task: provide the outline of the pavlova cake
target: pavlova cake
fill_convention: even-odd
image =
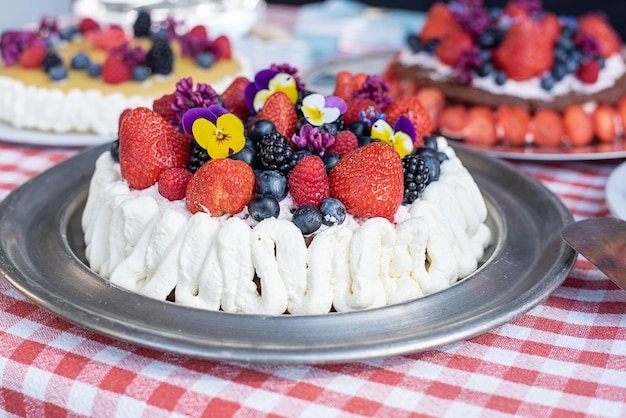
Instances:
[[[611,143],[623,135],[626,118],[626,79],[623,44],[619,36],[602,13],[591,13],[577,17],[557,15],[542,9],[541,0],[510,0],[502,7],[488,9],[482,6],[482,0],[456,0],[433,4],[419,33],[410,35],[406,47],[395,56],[386,74],[398,90],[426,89],[423,94],[432,102],[437,127],[441,133],[474,143],[492,145],[502,142],[508,145],[568,146],[587,145],[595,141]]]
[[[253,80],[238,78],[219,96],[205,84],[180,80],[168,107],[164,98],[155,108],[139,107],[126,110],[119,119],[119,140],[97,160],[82,218],[87,259],[91,268],[114,284],[146,296],[183,305],[226,312],[270,315],[293,314],[322,314],[367,309],[409,301],[447,288],[477,270],[492,239],[486,204],[476,183],[444,138],[431,135],[431,121],[424,107],[414,99],[393,100],[389,95],[389,85],[378,76],[342,73],[333,95],[327,96],[307,91],[296,70],[285,63],[258,72]]]
[[[230,40],[226,36],[211,37],[204,26],[185,27],[184,23],[168,19],[156,24],[147,12],[139,12],[132,29],[98,22],[90,18],[72,19],[64,22],[54,19],[43,19],[37,28],[30,30],[9,30],[1,34],[0,43],[2,62],[0,66],[0,120],[15,127],[56,133],[83,132],[116,138],[119,113],[126,108],[152,105],[153,100],[173,91],[177,81],[183,77],[203,78],[221,92],[238,75],[250,75],[246,64],[232,56]]]

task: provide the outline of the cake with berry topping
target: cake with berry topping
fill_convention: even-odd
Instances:
[[[229,40],[226,36],[210,37],[204,25],[186,29],[185,24],[169,19],[158,23],[152,21],[148,12],[140,12],[132,29],[97,22],[90,18],[58,20],[44,18],[35,30],[9,30],[3,33],[0,40],[2,63],[0,67],[0,121],[19,128],[58,133],[80,132],[94,134],[115,139],[119,115],[125,108],[144,106],[152,107],[153,100],[173,91],[177,81],[184,77],[210,84],[221,92],[237,75],[248,75],[247,64],[233,57]]]
[[[463,139],[471,143],[492,146],[500,143],[515,146],[565,147],[588,145],[592,143],[611,143],[622,137],[626,118],[626,70],[622,41],[603,13],[590,13],[577,17],[557,15],[542,9],[541,0],[509,0],[503,8],[484,8],[481,0],[456,0],[446,3],[436,2],[429,10],[419,33],[409,35],[406,47],[396,54],[386,73],[398,94],[423,95],[429,100],[436,127],[445,136]]]
[[[393,100],[389,95],[389,85],[378,76],[342,72],[332,96],[307,91],[295,68],[282,64],[258,72],[252,80],[238,78],[219,96],[204,96],[202,100],[173,100],[168,106],[135,108],[120,115],[119,139],[96,162],[82,218],[87,260],[91,269],[114,284],[146,296],[191,307],[235,313],[274,315],[290,314],[311,315],[369,309],[416,299],[445,289],[479,269],[492,239],[486,203],[471,175],[444,138],[431,135],[430,117],[418,100]],[[180,80],[174,97],[191,97],[209,88]]]

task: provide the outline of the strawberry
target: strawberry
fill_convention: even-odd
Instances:
[[[469,34],[461,31],[452,31],[454,32],[449,32],[442,37],[435,48],[435,54],[439,60],[448,65],[452,66],[456,64],[462,56],[463,52],[473,45],[473,39]]]
[[[226,158],[212,159],[200,167],[192,177],[187,186],[186,195],[187,208],[193,213],[200,212],[208,212],[213,216],[220,216],[225,213],[236,214],[242,211],[253,196],[255,180],[254,173],[250,165],[243,161]]]
[[[353,82],[354,79],[353,74],[346,70],[341,70],[336,76],[335,83],[335,87],[333,95],[337,96],[341,98],[347,103],[352,99],[356,90],[355,85]]]
[[[192,173],[188,170],[184,168],[179,168],[175,167],[164,170],[160,175],[158,179],[158,190],[161,195],[171,201],[184,199],[186,192],[186,187],[192,176]]]
[[[121,113],[118,119],[118,135],[119,137],[119,132],[121,129],[122,124],[125,118],[131,113],[132,109],[130,108],[125,108]]]
[[[418,136],[423,137],[429,135],[432,131],[432,122],[428,113],[417,97],[401,97],[385,108],[385,112],[387,116],[387,122],[392,126],[394,125],[400,115],[406,116],[412,121]]]
[[[96,47],[105,51],[110,51],[116,48],[121,47],[128,43],[128,36],[122,27],[114,26],[104,30],[92,31],[88,32],[85,36],[89,43],[90,43]]]
[[[169,168],[178,167],[186,167],[190,156],[190,136],[175,130],[169,123],[153,110],[143,107],[133,109],[123,118],[119,134],[120,147],[119,154],[121,173],[132,188],[139,189],[144,189],[156,183],[161,172]]]
[[[592,37],[599,43],[601,56],[607,57],[622,50],[622,42],[619,36],[609,24],[605,18],[597,14],[590,14],[579,17],[578,21],[579,25],[579,30],[577,37],[588,35]]]
[[[361,120],[361,112],[363,112],[366,118],[367,116],[376,113],[381,114],[382,112],[379,106],[372,100],[368,98],[356,98],[347,102],[347,106],[346,111],[343,115],[344,124],[348,125],[355,121]]]
[[[462,31],[462,28],[456,19],[451,9],[441,2],[435,2],[429,9],[426,18],[419,35],[420,42],[425,43],[432,39],[442,39],[447,33],[452,32]]]
[[[534,115],[530,124],[530,130],[533,136],[534,143],[539,146],[558,146],[560,145],[564,135],[564,126],[562,118],[555,110],[549,109],[539,109]]]
[[[249,109],[244,100],[244,90],[250,81],[245,77],[241,76],[236,78],[222,94],[221,97],[224,103],[224,107],[232,113],[239,117],[242,120],[247,120],[250,112]]]
[[[319,156],[311,155],[303,158],[298,162],[291,172],[288,179],[288,187],[296,206],[312,205],[318,207],[322,201],[329,197],[329,185],[324,162]]]
[[[343,157],[350,152],[358,148],[358,139],[354,133],[348,130],[344,130],[338,132],[335,136],[335,140],[333,144],[328,148],[327,148],[326,152],[334,152],[338,154]]]
[[[172,109],[172,105],[175,101],[176,98],[174,93],[170,94],[164,95],[163,96],[153,101],[153,109],[156,113],[160,114],[163,118],[171,124],[178,126],[180,123],[177,116],[176,112]]]
[[[41,45],[34,44],[27,47],[22,53],[19,58],[18,62],[21,67],[26,69],[30,69],[39,68],[45,56],[47,51],[45,47]]]
[[[463,130],[467,124],[468,118],[468,110],[462,105],[450,105],[452,106],[447,106],[443,109],[439,118],[439,131],[443,135],[455,138],[461,138],[463,134]]]
[[[529,113],[525,108],[517,106],[505,106],[503,105],[498,108],[496,112],[496,123],[497,131],[501,133],[502,141],[507,144],[515,146],[519,146],[524,145],[529,126],[528,126],[531,118]]]
[[[98,22],[91,18],[87,17],[88,18],[83,18],[80,20],[78,28],[80,33],[84,35],[85,34],[92,31],[96,31],[100,30],[100,26]]]
[[[356,149],[339,160],[329,174],[330,195],[343,202],[346,207],[347,212],[356,217],[363,218],[381,217],[392,220],[403,199],[404,177],[400,156],[390,145],[380,142],[373,142],[365,146]]]
[[[599,62],[596,60],[591,60],[581,63],[577,71],[577,76],[582,82],[587,84],[591,84],[595,83],[598,79],[600,68]]]
[[[468,111],[468,119],[466,127],[463,132],[463,139],[467,142],[474,144],[494,146],[498,141],[495,128],[495,124],[492,109],[486,106],[480,105],[472,106]]]
[[[548,13],[541,19],[541,25],[546,35],[547,39],[553,42],[557,40],[560,36],[561,32],[561,28],[557,14],[552,13]]]
[[[114,54],[109,54],[101,69],[101,76],[103,81],[108,84],[119,84],[131,80],[132,76],[132,72],[129,66],[120,58]]]
[[[224,35],[220,35],[213,41],[213,45],[216,51],[217,51],[216,55],[219,59],[223,59],[228,60],[232,58],[232,49],[231,44],[229,38]]]
[[[616,111],[620,121],[622,127],[622,131],[626,130],[626,95],[622,96],[624,97],[621,97],[616,106]]]
[[[205,39],[208,38],[208,33],[206,27],[203,25],[196,25],[188,31],[186,36],[191,37],[197,38],[201,38]]]
[[[423,87],[416,92],[415,96],[427,111],[429,115],[434,129],[438,124],[439,118],[445,104],[445,95],[441,90],[435,87]]]
[[[589,145],[593,140],[594,136],[594,131],[593,122],[590,115],[586,112],[581,104],[573,104],[566,108],[563,113],[563,118],[565,134],[572,145],[579,146]]]
[[[615,123],[616,117],[616,113],[614,108],[607,104],[598,104],[592,113],[592,117],[595,135],[600,142],[607,143],[613,142],[617,135],[617,131]]]
[[[504,39],[493,52],[493,61],[495,66],[505,72],[509,78],[518,81],[526,80],[539,75],[553,66],[554,59],[552,42],[544,42],[547,36],[543,27],[529,19],[523,19],[512,25]]]
[[[263,107],[252,122],[261,119],[267,119],[273,122],[278,132],[285,137],[290,138],[293,136],[298,120],[297,112],[293,104],[287,95],[281,91],[277,91],[270,96],[266,101]]]

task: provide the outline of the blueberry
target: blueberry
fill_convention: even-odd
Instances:
[[[554,58],[556,63],[565,63],[567,60],[569,55],[566,49],[556,46],[553,51]]]
[[[354,133],[357,137],[365,135],[370,135],[370,126],[368,122],[360,120],[356,120],[358,121],[354,121],[348,126],[348,130],[349,130]]]
[[[606,65],[606,58],[602,56],[598,56],[597,59],[597,60],[599,64],[601,69],[605,67]]]
[[[507,80],[507,76],[505,72],[501,71],[496,71],[495,76],[495,83],[498,85],[503,85],[506,81]]]
[[[428,53],[433,54],[436,47],[439,42],[439,39],[435,38],[428,40],[424,46],[424,51]]]
[[[362,135],[357,137],[359,147],[361,147],[367,145],[372,142],[372,140],[371,136],[367,135]]]
[[[561,81],[566,74],[568,72],[564,63],[558,63],[556,64],[555,64],[551,71],[551,74],[555,81]]]
[[[67,69],[62,65],[56,65],[52,67],[51,67],[49,71],[49,75],[51,79],[55,81],[59,81],[64,79],[67,78]]]
[[[252,124],[248,129],[247,136],[256,144],[260,142],[264,135],[276,132],[276,127],[272,121],[265,119],[259,119]]]
[[[572,58],[565,62],[565,69],[567,74],[575,74],[577,71],[579,66],[579,62]]]
[[[554,87],[555,81],[555,80],[552,75],[546,75],[541,81],[541,87],[545,90],[550,90]]]
[[[420,41],[417,35],[413,33],[412,33],[407,36],[406,42],[411,51],[415,53],[422,51],[422,46]]]
[[[150,75],[151,71],[149,67],[142,65],[140,65],[133,68],[132,75],[133,80],[140,82],[145,81],[148,77]]]
[[[268,218],[277,218],[280,211],[280,207],[277,199],[273,196],[265,194],[266,195],[257,195],[252,198],[248,203],[247,207],[250,214],[256,221],[261,221]]]
[[[255,193],[261,195],[265,194],[273,196],[278,201],[282,201],[287,196],[288,190],[286,177],[280,172],[273,170],[265,170],[256,177],[255,184]]]
[[[424,147],[430,148],[434,150],[438,150],[437,140],[437,136],[435,135],[427,135],[424,139]]]
[[[330,197],[323,201],[320,205],[319,209],[322,215],[322,224],[330,226],[343,224],[346,216],[346,209],[344,204],[340,200]]]
[[[61,40],[66,41],[70,41],[73,37],[79,33],[79,31],[78,27],[74,26],[73,26],[61,31],[59,35]]]
[[[259,163],[256,151],[254,149],[252,146],[247,145],[238,152],[230,156],[231,159],[244,161],[253,168],[258,167]]]
[[[322,224],[322,214],[319,209],[312,205],[305,205],[298,208],[293,214],[292,222],[299,228],[304,235],[308,235],[318,230]]]
[[[101,74],[101,64],[95,63],[91,63],[88,68],[88,73],[90,77],[95,78],[99,77]]]
[[[421,147],[416,150],[416,155],[423,159],[425,163],[429,170],[429,179],[426,185],[433,181],[438,181],[440,174],[440,170],[439,153],[432,149],[425,147]]]
[[[214,65],[215,61],[213,54],[204,52],[197,55],[196,60],[197,65],[201,68],[206,68],[204,69],[210,68]]]
[[[89,57],[83,52],[79,52],[73,56],[71,62],[71,68],[74,69],[79,70],[86,69],[89,67],[90,61]]]
[[[568,51],[574,48],[574,43],[572,38],[567,36],[561,36],[555,43],[555,48],[561,48],[566,51]]]
[[[494,65],[489,61],[485,61],[480,65],[476,71],[476,74],[480,77],[485,77],[492,73],[494,70]]]
[[[341,157],[338,153],[332,152],[328,152],[330,153],[325,153],[322,157],[322,159],[326,168],[326,172],[328,173],[337,163],[340,159]]]
[[[117,140],[112,141],[110,148],[110,153],[112,158],[115,162],[119,162],[119,139],[115,139]]]
[[[299,161],[306,156],[314,155],[312,153],[312,152],[307,149],[302,149],[295,152],[294,155],[296,161]]]
[[[499,44],[503,40],[504,36],[504,30],[497,28],[493,27],[487,29],[479,35],[477,41],[478,45],[482,48],[489,49],[493,48]]]

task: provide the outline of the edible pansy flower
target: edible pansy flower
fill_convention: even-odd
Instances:
[[[184,131],[188,134],[192,135],[198,145],[207,150],[207,152],[212,159],[225,158],[240,151],[245,145],[244,125],[239,118],[222,107],[218,105],[212,105],[207,108],[202,108],[198,107],[187,110],[182,117],[182,123]]]
[[[404,116],[399,116],[393,128],[384,120],[380,119],[375,122],[374,123],[371,128],[371,135],[372,139],[377,139],[391,145],[399,154],[401,158],[411,153],[413,149],[416,138],[416,131],[411,120]]]
[[[343,99],[336,96],[331,96],[325,97],[321,94],[315,93],[304,97],[301,108],[303,114],[305,118],[311,125],[320,126],[326,123],[333,123],[346,111],[347,107]]]
[[[291,74],[271,69],[267,69],[261,71],[256,74],[254,82],[250,82],[244,90],[244,100],[249,109],[255,112],[259,112],[262,108],[269,96],[278,91],[283,91],[289,98],[291,102],[295,104],[298,99],[298,92],[295,77]]]
[[[327,132],[321,131],[316,127],[309,124],[304,124],[300,129],[299,134],[294,134],[292,137],[292,142],[300,149],[306,149],[314,154],[318,155],[324,152],[326,148],[330,147],[335,142],[335,138]]]

